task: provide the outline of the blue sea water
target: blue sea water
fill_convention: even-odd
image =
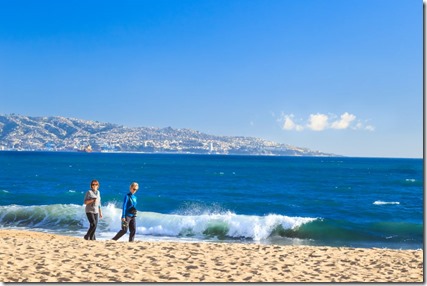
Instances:
[[[137,229],[136,240],[214,241],[277,244],[365,247],[379,247],[403,249],[423,249],[423,159],[352,158],[344,157],[289,157],[155,154],[46,152],[18,152],[6,151],[0,153],[0,228],[27,229],[81,237],[87,232],[88,224],[84,210],[83,199],[92,179],[99,179],[104,218],[100,220],[97,232],[97,239],[110,239],[120,228],[121,205],[132,181],[139,182]]]

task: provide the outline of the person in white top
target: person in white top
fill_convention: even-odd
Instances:
[[[85,210],[90,225],[86,235],[85,234],[84,239],[89,240],[96,240],[95,233],[97,227],[98,221],[98,216],[102,219],[101,201],[101,197],[99,189],[98,191],[99,186],[99,182],[96,180],[91,180],[91,189],[87,191],[84,200],[84,204],[86,205]]]

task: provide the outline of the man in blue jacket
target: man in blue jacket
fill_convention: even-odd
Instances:
[[[139,188],[138,183],[134,182],[130,185],[130,192],[125,196],[123,205],[122,210],[122,218],[121,216],[122,224],[122,229],[114,236],[113,240],[117,240],[121,238],[125,234],[127,233],[128,227],[130,231],[129,238],[130,242],[134,241],[136,230],[136,218],[137,210],[136,212],[137,199],[135,195]]]

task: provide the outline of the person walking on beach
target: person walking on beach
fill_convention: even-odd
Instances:
[[[138,183],[134,182],[130,186],[130,192],[125,196],[122,211],[121,222],[122,220],[122,229],[111,239],[116,240],[120,239],[123,235],[127,233],[128,227],[130,231],[129,238],[129,242],[134,241],[136,230],[136,221],[137,209],[136,211],[137,199],[135,193],[138,191],[139,187]]]
[[[99,186],[99,182],[96,180],[91,180],[91,189],[86,192],[84,200],[84,204],[86,205],[85,210],[89,223],[89,228],[86,235],[85,234],[84,239],[89,240],[96,240],[95,233],[97,227],[98,221],[98,214],[101,219],[102,217],[101,204],[101,197],[99,189],[98,191]]]

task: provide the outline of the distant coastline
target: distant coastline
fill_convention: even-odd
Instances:
[[[144,127],[131,128],[115,124],[95,121],[87,121],[79,119],[62,117],[35,117],[12,114],[10,115],[0,115],[0,151],[55,151],[74,152],[78,151],[89,152],[103,152],[107,153],[116,152],[167,154],[248,155],[279,156],[305,156],[328,157],[339,157],[340,155],[322,152],[252,137],[232,136],[216,136],[189,129],[176,129],[169,127],[164,128]]]
[[[217,153],[208,153],[176,152],[156,151],[152,152],[136,151],[99,151],[85,152],[81,152],[74,150],[25,150],[21,149],[19,150],[7,149],[9,150],[3,149],[5,150],[0,150],[0,153],[10,153],[15,152],[22,153],[26,152],[43,153],[56,153],[83,154],[87,153],[90,157],[90,154],[141,154],[164,155],[183,155],[206,156],[235,156],[258,157],[317,157],[344,158],[354,158],[341,155],[333,155],[333,154],[326,156],[305,156],[287,155],[265,154],[235,154],[229,153],[225,154]],[[404,159],[409,159],[407,158],[401,158]],[[418,159],[417,157],[413,159]],[[359,157],[354,157],[355,158]]]
[[[371,156],[367,157],[359,156],[352,156],[336,155],[332,154],[328,156],[298,156],[286,155],[264,154],[228,154],[206,153],[201,153],[165,152],[155,152],[133,151],[110,151],[106,152],[100,151],[93,151],[92,154],[134,154],[173,155],[184,155],[207,156],[237,156],[258,157],[256,156],[265,157],[319,157],[342,158],[348,158],[379,159],[388,159],[393,160],[393,159],[416,160],[423,160],[423,158],[407,157],[375,157]],[[37,152],[44,153],[42,152],[51,153],[86,153],[84,152],[77,152],[74,150],[0,150],[0,153],[15,152]]]

